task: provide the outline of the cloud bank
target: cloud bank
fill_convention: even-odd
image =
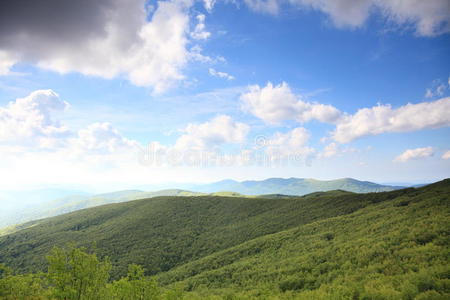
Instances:
[[[408,1],[400,0],[303,0],[244,0],[249,8],[257,12],[276,14],[281,10],[281,5],[287,2],[293,6],[302,9],[311,9],[319,11],[327,15],[336,27],[341,28],[357,28],[363,26],[372,15],[380,15],[384,18],[386,22],[399,26],[412,26],[416,34],[422,36],[433,36],[450,32],[450,2],[447,0],[410,0]]]
[[[337,125],[332,135],[333,139],[341,143],[347,143],[351,141],[365,136],[376,135],[391,132],[406,132],[427,129],[433,129],[450,126],[450,114],[447,112],[450,111],[450,97],[446,97],[432,102],[424,102],[416,104],[408,104],[395,109],[388,105],[380,105],[370,108],[359,109],[354,115],[345,115]]]
[[[7,74],[13,63],[22,62],[32,63],[42,68],[62,73],[77,72],[82,74],[110,78],[122,76],[136,86],[152,86],[156,92],[165,90],[176,82],[184,78],[182,71],[189,58],[187,47],[189,40],[189,19],[188,10],[193,3],[187,0],[158,1],[152,14],[145,10],[145,0],[133,0],[129,1],[115,0],[96,1],[84,0],[79,1],[61,0],[50,0],[36,1],[16,0],[16,1],[0,1],[0,74]],[[207,38],[208,33],[204,29],[204,16],[197,18],[199,22],[193,33],[195,38]]]

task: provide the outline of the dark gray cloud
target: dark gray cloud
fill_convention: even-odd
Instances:
[[[136,39],[137,30],[143,22],[145,17],[143,1],[139,0],[124,1],[120,0],[29,0],[1,0],[0,5],[0,49],[13,50],[27,60],[39,59],[46,55],[51,55],[53,51],[59,51],[63,48],[73,48],[92,39],[107,37],[107,28],[110,23],[118,23],[125,34],[121,38],[129,42]],[[126,13],[130,13],[127,17]]]
[[[189,29],[189,10],[194,1],[186,0],[171,0],[158,2],[151,17],[146,14],[146,0],[0,0],[0,75],[8,74],[13,66],[19,62],[31,63],[39,67],[61,73],[76,72],[86,75],[99,76],[104,78],[125,77],[134,84],[142,86],[150,86],[159,91],[166,89],[171,84],[184,78],[181,71],[188,59],[187,45]]]
[[[110,0],[106,1],[79,0],[75,1],[71,0],[42,0],[38,1],[28,0],[4,0],[0,2],[0,44],[3,47],[14,47],[21,46],[22,43],[27,44],[30,40],[40,39],[48,41],[69,42],[84,40],[94,35],[100,35],[105,34],[104,25],[107,21],[109,15],[114,7],[114,1]]]

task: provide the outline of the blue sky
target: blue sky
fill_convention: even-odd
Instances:
[[[450,176],[450,35],[450,4],[444,0],[435,0],[416,5],[394,0],[370,1],[338,0],[336,5],[320,0],[276,1],[195,1],[177,0],[158,2],[131,1],[125,9],[120,1],[108,0],[109,9],[118,13],[118,18],[103,17],[101,9],[83,1],[80,13],[90,27],[69,20],[78,16],[69,9],[56,12],[69,21],[58,32],[49,30],[52,20],[41,18],[39,10],[30,18],[18,24],[25,15],[12,3],[8,10],[16,19],[4,23],[12,29],[0,32],[0,149],[3,159],[0,163],[0,176],[5,179],[0,188],[85,185],[105,190],[132,187],[161,182],[204,182],[231,178],[240,180],[273,177],[309,177],[321,179],[348,177],[379,182],[430,182]],[[158,156],[159,162],[141,161],[150,152]]]

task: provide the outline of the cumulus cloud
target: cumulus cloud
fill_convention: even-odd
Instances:
[[[87,157],[94,154],[103,155],[129,151],[139,145],[136,141],[130,140],[121,135],[110,123],[94,123],[77,131],[71,130],[59,121],[55,119],[55,115],[61,114],[65,109],[69,107],[69,103],[61,99],[59,95],[52,90],[38,90],[25,97],[16,99],[4,107],[0,107],[0,145],[2,153],[11,152],[7,149],[13,149],[15,153],[40,152],[58,153],[74,157]]]
[[[364,136],[375,135],[390,132],[405,132],[426,129],[431,129],[450,126],[450,114],[447,112],[450,111],[450,97],[446,97],[432,102],[424,102],[416,104],[408,104],[395,109],[388,105],[380,105],[370,108],[359,109],[354,115],[346,115],[340,120],[332,134],[332,138],[336,141],[342,143],[346,143]]]
[[[226,143],[243,143],[249,131],[249,126],[243,123],[233,121],[231,117],[226,115],[220,115],[209,121],[198,124],[190,124],[183,130],[184,134],[178,138],[174,147],[178,150],[188,150],[192,149],[194,150],[211,149]]]
[[[425,147],[423,148],[409,149],[404,152],[398,156],[393,160],[396,162],[406,162],[410,160],[414,160],[428,157],[433,156],[434,152],[433,148],[431,147]]]
[[[275,124],[285,120],[294,120],[298,122],[303,123],[315,120],[328,123],[335,123],[341,118],[341,112],[333,106],[317,103],[308,102],[301,100],[299,96],[295,95],[291,90],[287,83],[284,82],[275,86],[269,82],[266,86],[261,88],[259,85],[250,86],[248,92],[242,94],[240,98],[243,104],[243,108],[257,117],[268,123]]]
[[[211,34],[211,33],[205,30],[205,16],[204,14],[200,14],[196,16],[198,22],[194,29],[195,30],[191,32],[191,37],[198,40],[205,40],[209,38]]]
[[[442,159],[450,159],[450,150],[446,151],[442,156]]]
[[[84,153],[92,153],[103,154],[127,151],[138,146],[137,142],[126,138],[119,133],[111,124],[107,122],[101,123],[94,123],[79,131],[77,137],[71,140],[72,145],[76,151]]]
[[[216,71],[215,69],[211,68],[209,68],[209,73],[210,75],[215,77],[224,78],[228,80],[233,80],[235,79],[234,76],[231,75],[225,72]]]
[[[145,0],[124,1],[120,0],[91,1],[87,0],[75,1],[46,0],[42,1],[0,1],[0,72],[4,75],[15,62],[26,62],[35,64],[40,67],[62,73],[75,72],[107,78],[123,76],[137,86],[152,86],[156,92],[162,91],[175,82],[184,78],[182,70],[188,60],[189,52],[186,48],[189,41],[189,19],[188,10],[193,2],[180,0],[160,1],[150,17],[145,10]]]
[[[304,127],[299,127],[285,133],[276,132],[271,138],[267,139],[264,144],[266,153],[273,156],[277,157],[278,156],[283,157],[292,155],[305,156],[313,153],[314,149],[307,146],[310,137],[310,133]]]
[[[291,5],[302,8],[308,8],[320,11],[328,15],[334,24],[338,27],[346,27],[355,28],[363,26],[369,18],[371,14],[380,14],[389,23],[409,26],[413,24],[416,34],[424,36],[431,36],[449,32],[450,30],[450,2],[447,0],[412,0],[408,1],[400,0],[335,0],[331,1],[327,0],[288,0]],[[255,11],[275,14],[279,11],[279,7],[282,2],[281,0],[246,0],[245,2],[249,7]]]
[[[53,118],[51,114],[63,111],[68,107],[68,103],[60,98],[58,94],[51,90],[38,90],[23,98],[19,98],[11,102],[6,107],[0,107],[0,144],[6,144],[45,147],[51,147],[58,143],[59,138],[66,137],[70,134],[69,129]]]

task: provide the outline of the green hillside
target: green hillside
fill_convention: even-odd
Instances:
[[[134,263],[144,266],[147,275],[156,275],[161,286],[176,290],[177,286],[185,290],[185,298],[208,299],[215,295],[229,299],[371,299],[447,299],[450,294],[450,179],[418,189],[413,188],[380,193],[358,194],[341,191],[321,192],[299,197],[251,198],[209,196],[191,197],[159,197],[97,207],[39,221],[31,227],[0,238],[0,262],[12,267],[20,272],[46,269],[45,257],[54,245],[63,246],[70,242],[92,248],[93,242],[99,257],[109,256],[112,264],[112,277],[116,279],[126,274],[127,265]]]
[[[14,225],[38,219],[46,218],[101,205],[162,196],[200,196],[205,195],[241,197],[260,196],[267,198],[285,197],[285,195],[294,195],[298,196],[316,192],[336,190],[342,190],[359,193],[390,191],[401,188],[393,186],[381,185],[375,183],[347,178],[325,181],[312,179],[292,178],[287,179],[279,178],[271,178],[266,180],[256,181],[247,181],[239,182],[231,180],[226,180],[209,184],[195,185],[185,185],[192,190],[178,189],[167,189],[154,191],[126,190],[94,195],[76,194],[54,199],[50,198],[42,199],[35,204],[8,210],[0,211],[0,232],[14,232]],[[16,199],[10,198],[6,203],[24,202],[19,193]],[[42,195],[51,195],[50,192]],[[25,198],[29,197],[28,193]]]
[[[107,204],[124,202],[134,200],[162,196],[197,196],[204,195],[204,193],[194,192],[178,189],[167,189],[151,192],[146,192],[138,190],[126,190],[108,193],[93,195],[73,195],[46,201],[42,204],[14,211],[10,211],[7,215],[3,216],[0,213],[0,234],[3,232],[14,231],[15,225],[33,220],[51,217],[75,211],[82,209],[94,207]],[[8,229],[1,227],[9,227]]]
[[[200,295],[220,294],[225,295],[231,291],[237,294],[258,296],[268,291],[295,292],[297,299],[450,299],[450,180],[445,181],[419,190],[409,190],[402,195],[392,198],[371,198],[375,203],[350,214],[326,219],[255,239],[179,267],[158,276],[161,283],[165,285],[175,282],[182,282],[187,290],[194,290]],[[386,196],[395,194],[385,192]]]
[[[370,203],[364,196],[338,191],[323,194],[283,199],[268,199],[208,196],[192,197],[160,197],[102,206],[66,214],[32,223],[32,227],[0,238],[0,261],[25,271],[36,270],[43,266],[43,256],[55,245],[61,246],[73,241],[78,245],[91,246],[95,241],[99,254],[110,256],[114,265],[113,274],[122,276],[126,271],[126,266],[130,263],[142,264],[151,274],[168,270],[173,267],[260,236],[322,219],[352,212]]]

